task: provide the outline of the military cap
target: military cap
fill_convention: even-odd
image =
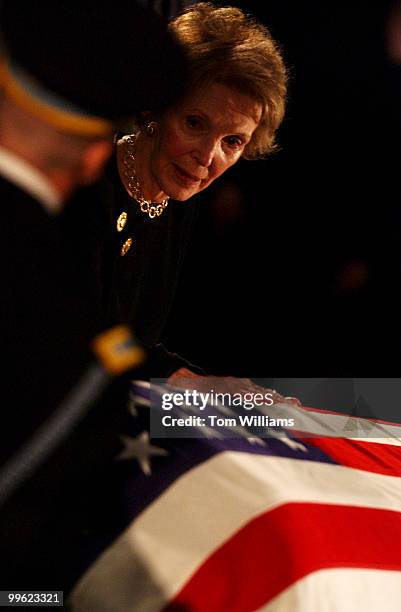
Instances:
[[[157,111],[173,102],[184,86],[186,67],[183,55],[161,18],[136,1],[106,0],[102,1],[76,0],[58,2],[54,0],[3,0],[0,7],[1,53],[0,85],[17,103],[61,129],[71,132],[96,135],[110,131],[143,110]]]

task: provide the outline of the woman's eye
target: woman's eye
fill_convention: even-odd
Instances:
[[[225,141],[231,148],[236,149],[242,147],[243,143],[242,139],[240,137],[236,136],[229,136],[225,138]]]
[[[187,116],[186,119],[186,125],[192,129],[195,129],[201,127],[201,123],[200,119],[194,116]]]

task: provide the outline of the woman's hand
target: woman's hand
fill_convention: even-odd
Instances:
[[[246,395],[269,394],[273,400],[273,404],[284,403],[291,403],[298,407],[302,406],[301,402],[296,398],[283,396],[275,390],[257,385],[249,378],[228,377],[206,376],[201,376],[194,373],[186,368],[180,368],[169,377],[167,383],[175,387],[207,393],[212,390],[216,393],[222,393]]]

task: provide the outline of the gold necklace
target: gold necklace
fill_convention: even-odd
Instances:
[[[136,175],[135,162],[135,143],[137,134],[124,136],[123,139],[127,146],[126,150],[123,157],[124,175],[126,179],[126,186],[130,196],[138,202],[141,211],[146,214],[152,219],[161,215],[168,205],[168,197],[158,204],[154,204],[144,198],[139,181]]]

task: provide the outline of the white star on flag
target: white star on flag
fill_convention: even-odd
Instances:
[[[116,456],[116,460],[123,460],[136,459],[138,462],[144,474],[148,476],[151,475],[151,469],[150,456],[167,456],[168,452],[164,449],[150,444],[149,439],[149,433],[144,431],[135,438],[129,436],[121,435],[120,438],[124,446],[121,452]]]

